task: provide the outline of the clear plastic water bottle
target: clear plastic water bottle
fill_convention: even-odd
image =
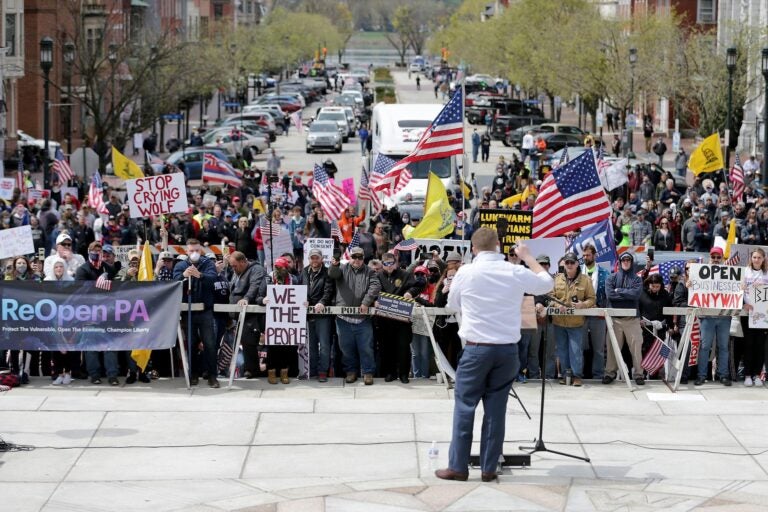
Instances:
[[[438,458],[439,454],[439,449],[436,445],[436,441],[432,441],[431,445],[428,451],[428,455],[429,459],[434,460]]]

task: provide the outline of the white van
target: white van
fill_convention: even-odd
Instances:
[[[368,168],[372,169],[379,153],[396,160],[406,157],[415,147],[425,130],[437,116],[445,105],[439,104],[386,104],[382,102],[376,105],[373,110],[371,125],[372,149]],[[447,189],[452,188],[452,181],[456,167],[455,156],[419,162],[407,166],[413,176],[408,184],[394,197],[385,197],[384,202],[390,207],[404,200],[406,195],[410,194],[414,201],[424,201],[426,195],[429,172],[435,173],[443,182]]]
[[[350,136],[354,136],[354,127],[350,126],[344,108],[340,107],[324,107],[320,109],[315,120],[322,121],[335,121],[338,125],[340,134],[343,138],[343,142],[347,142]]]

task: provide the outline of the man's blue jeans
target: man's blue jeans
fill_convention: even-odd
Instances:
[[[362,369],[362,374],[375,374],[375,362],[373,346],[373,332],[371,320],[367,317],[361,323],[357,324],[351,323],[337,317],[336,324],[340,347],[342,352],[344,371],[348,373],[357,373],[358,369]]]
[[[449,451],[449,469],[463,473],[467,472],[472,441],[475,411],[478,404],[482,399],[484,412],[481,431],[480,454],[480,464],[483,472],[496,472],[499,457],[502,453],[505,431],[506,406],[511,385],[519,370],[518,344],[506,344],[494,346],[466,346],[460,358],[456,374],[452,440]]]
[[[606,339],[607,333],[605,319],[598,317],[586,317],[584,325],[582,328],[583,350],[589,349],[589,339],[591,339],[593,353],[592,362],[592,379],[602,379],[604,375],[605,361]]]
[[[315,376],[319,373],[328,373],[330,364],[331,330],[331,316],[309,316],[307,322],[309,338],[310,370],[310,376]]]
[[[560,363],[561,372],[564,373],[569,367],[574,377],[583,378],[583,356],[582,327],[565,327],[554,325],[557,348],[557,352]]]
[[[720,378],[729,377],[729,357],[730,317],[703,317],[700,319],[701,335],[701,342],[698,355],[697,364],[697,370],[698,378],[706,378],[708,362],[713,343],[716,336],[717,342],[717,376]]]
[[[99,358],[99,351],[84,351],[87,371],[90,378],[94,378],[101,377],[102,367]],[[118,351],[104,351],[104,365],[106,368],[106,374],[108,378],[117,377],[119,372],[118,357]]]
[[[520,362],[518,374],[522,375],[524,369],[525,371],[528,367],[529,349],[533,339],[537,331],[531,329],[521,330],[521,337],[518,346],[519,362]]]
[[[422,335],[413,333],[411,345],[412,349],[412,370],[414,378],[429,378],[429,360],[431,348],[431,342],[429,336]]]

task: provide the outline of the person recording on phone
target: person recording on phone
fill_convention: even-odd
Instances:
[[[186,336],[193,336],[196,341],[193,345],[193,349],[201,340],[203,344],[203,353],[199,358],[189,354],[192,371],[190,384],[197,385],[201,374],[207,375],[209,387],[218,388],[219,384],[217,377],[217,345],[215,337],[213,309],[215,293],[215,284],[218,278],[218,273],[214,260],[202,256],[202,247],[197,239],[191,238],[187,240],[186,250],[188,259],[176,263],[173,273],[174,280],[184,282],[184,302],[191,299],[191,303],[203,303],[204,307],[203,311],[195,311],[192,315],[192,333]],[[187,313],[183,311],[181,325],[185,330],[188,324]]]
[[[484,407],[480,447],[481,481],[490,482],[497,478],[497,467],[504,440],[506,410],[509,390],[519,369],[518,344],[520,338],[522,301],[525,293],[539,295],[552,291],[553,279],[531,254],[524,242],[518,243],[517,254],[528,268],[504,261],[504,255],[499,253],[499,239],[495,230],[483,227],[474,233],[471,239],[474,263],[460,267],[453,279],[447,305],[450,309],[461,312],[460,337],[465,340],[465,349],[460,357],[456,374],[453,425],[448,468],[437,470],[434,475],[445,480],[467,480],[470,449],[472,444],[475,412],[481,399]]]
[[[573,378],[570,383],[576,387],[582,386],[583,372],[583,328],[586,316],[577,315],[555,315],[552,319],[561,374],[570,370]],[[578,264],[578,256],[572,252],[567,252],[563,258],[565,272],[555,276],[552,297],[560,304],[564,304],[560,309],[572,308],[577,310],[595,307],[596,297],[591,278],[582,272]],[[569,384],[562,374],[559,383],[563,385]]]

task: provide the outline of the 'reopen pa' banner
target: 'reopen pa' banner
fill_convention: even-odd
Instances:
[[[95,351],[169,348],[175,346],[182,296],[182,282],[125,283],[113,281],[110,292],[95,287],[96,281],[44,282],[40,283],[30,282],[4,281],[0,286],[0,349],[15,349],[53,351]]]

